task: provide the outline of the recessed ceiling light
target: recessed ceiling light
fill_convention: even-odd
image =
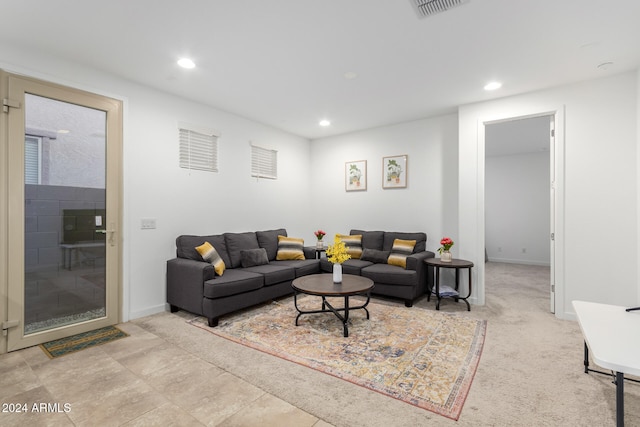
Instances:
[[[325,127],[330,126],[331,122],[329,120],[325,119],[324,119],[319,122],[319,124],[320,126]]]
[[[352,72],[348,72],[344,73],[344,78],[348,80],[354,79],[358,77],[358,74],[354,72],[350,71]]]
[[[70,133],[70,130],[65,129],[61,129],[56,132],[59,134],[66,134]]]
[[[187,58],[182,58],[177,61],[177,62],[179,66],[184,68],[189,69],[195,68],[195,64],[191,59]]]
[[[488,83],[484,86],[484,90],[490,91],[498,89],[502,86],[502,83],[496,81]]]

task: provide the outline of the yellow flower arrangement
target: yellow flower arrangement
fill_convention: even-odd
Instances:
[[[327,258],[328,262],[341,264],[352,257],[347,251],[346,244],[336,235],[334,239],[334,245],[329,245],[326,251]]]

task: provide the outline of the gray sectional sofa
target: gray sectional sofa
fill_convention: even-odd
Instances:
[[[207,317],[209,326],[216,326],[222,315],[294,293],[291,284],[294,279],[306,275],[332,271],[332,264],[325,259],[317,260],[315,247],[304,247],[304,260],[277,260],[278,246],[278,236],[288,236],[284,228],[274,230],[239,233],[228,233],[206,236],[182,235],[176,238],[176,258],[167,261],[166,283],[167,299],[171,312],[181,309]],[[343,265],[343,274],[356,274],[371,278],[376,283],[372,293],[403,299],[409,308],[415,299],[425,294],[433,285],[433,273],[422,260],[435,256],[433,252],[425,251],[426,234],[351,230],[351,234],[362,235],[363,255],[376,255],[372,258],[347,260]],[[401,239],[416,240],[416,244],[411,255],[407,257],[406,268],[387,264],[385,256],[390,250],[395,238]],[[223,275],[217,275],[212,264],[204,261],[196,247],[208,242],[214,247],[226,266]],[[258,262],[250,256],[258,252],[266,252],[264,259]]]

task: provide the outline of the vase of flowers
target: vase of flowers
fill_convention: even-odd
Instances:
[[[346,244],[336,235],[334,239],[334,244],[328,246],[326,253],[327,257],[327,260],[333,264],[333,282],[339,285],[342,281],[342,263],[347,260],[351,258],[347,251]]]
[[[316,244],[317,249],[323,249],[324,245],[323,240],[323,238],[326,234],[327,233],[320,229],[314,232],[314,234],[317,239],[317,246]]]
[[[443,237],[440,242],[441,246],[438,250],[442,262],[451,262],[452,260],[452,254],[450,253],[450,249],[454,244],[453,240],[448,237]]]

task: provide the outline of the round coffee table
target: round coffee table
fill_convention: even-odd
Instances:
[[[348,330],[349,310],[362,309],[366,312],[367,319],[369,319],[369,313],[366,308],[370,300],[370,292],[374,285],[372,280],[361,276],[345,274],[343,276],[341,284],[333,284],[332,274],[316,274],[300,277],[293,280],[292,285],[294,291],[294,304],[298,314],[295,321],[296,326],[298,326],[298,319],[304,314],[325,313],[332,312],[343,324],[343,333],[344,337],[348,337]],[[314,310],[306,311],[299,308],[297,302],[297,297],[299,293],[318,296],[322,296],[322,305],[320,310]],[[364,295],[367,297],[366,301],[363,305],[352,307],[349,306],[349,297],[355,295]],[[344,297],[344,307],[340,308],[333,307],[326,299],[328,297]]]

